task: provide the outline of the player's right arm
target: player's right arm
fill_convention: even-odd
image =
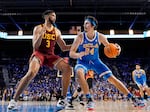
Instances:
[[[89,52],[88,51],[78,52],[77,51],[78,48],[81,43],[83,38],[83,34],[81,32],[74,40],[74,41],[71,47],[69,55],[70,55],[70,57],[75,59],[83,57],[83,56],[88,54]]]
[[[46,31],[46,28],[41,26],[42,25],[37,25],[39,26],[35,26],[33,32],[33,37],[32,42],[33,48],[34,50],[38,50],[40,45],[41,45],[42,39],[42,37]]]

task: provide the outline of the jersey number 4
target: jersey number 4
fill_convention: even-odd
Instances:
[[[93,55],[94,53],[94,48],[86,48],[86,51],[89,51],[89,54]]]

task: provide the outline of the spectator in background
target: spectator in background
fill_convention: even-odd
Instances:
[[[76,26],[71,26],[71,28],[69,30],[69,34],[77,34]]]

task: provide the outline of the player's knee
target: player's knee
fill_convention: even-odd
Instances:
[[[76,72],[78,76],[79,77],[83,75],[85,73],[83,69],[78,69]]]
[[[66,74],[66,72],[70,74],[71,74],[72,70],[71,66],[68,64],[64,66],[62,66],[62,72],[65,72]]]
[[[77,92],[81,92],[81,87],[78,87],[77,90]]]
[[[112,73],[107,73],[109,74],[105,74],[103,77],[104,80],[111,80],[113,77],[114,79],[114,77]]]

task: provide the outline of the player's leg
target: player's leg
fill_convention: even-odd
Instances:
[[[146,75],[142,75],[142,81],[141,81],[141,84],[143,86],[143,88],[147,94],[147,100],[150,101],[150,88],[148,87],[148,85],[147,85],[147,78],[146,78]],[[143,95],[143,96],[145,96]],[[143,93],[144,94],[144,93]]]
[[[137,84],[140,92],[140,97],[143,102],[144,100],[144,89],[145,89],[141,84]]]
[[[93,89],[92,91],[93,85],[93,78],[88,78],[87,81],[89,88],[91,94],[93,94]]]
[[[89,88],[87,82],[85,78],[86,69],[85,66],[81,65],[77,65],[75,69],[76,69],[76,71],[78,78],[79,83],[82,90],[86,97],[88,102],[87,103],[87,108],[90,109],[94,109],[94,104],[93,100],[89,91]]]
[[[77,73],[78,77],[78,80],[81,87],[84,93],[85,94],[89,94],[89,88],[84,75],[85,73],[85,71],[81,68],[79,69],[78,69],[76,73]]]
[[[76,89],[72,96],[74,100],[76,98],[81,91],[81,87],[78,87],[77,90]]]
[[[61,97],[58,102],[57,105],[59,107],[65,107],[66,103],[67,103],[65,99],[67,94],[68,88],[70,83],[72,70],[70,65],[66,63],[63,59],[58,59],[57,63],[56,61],[56,66],[55,66],[57,70],[61,71],[62,75],[62,90]]]
[[[39,59],[37,57],[33,57],[30,62],[28,71],[24,77],[20,80],[19,84],[15,93],[12,100],[9,102],[8,109],[16,109],[17,104],[16,103],[20,95],[30,83],[32,79],[36,76],[37,72],[39,71],[40,65]]]
[[[83,99],[83,95],[84,97],[83,93],[80,93],[78,99],[79,97],[79,101],[82,106],[84,106],[85,105]]]
[[[145,89],[145,90],[147,94],[147,100],[150,101],[150,89],[146,84]]]
[[[119,90],[124,94],[126,95],[131,99],[132,99],[133,102],[135,106],[140,106],[138,105],[143,106],[145,106],[145,104],[141,102],[134,98],[134,97],[129,91],[123,83],[115,77],[107,66],[100,60],[98,61],[100,62],[96,61],[95,64],[95,69],[98,73],[98,75],[99,73],[101,77],[102,75],[104,79],[107,80],[112,84]]]
[[[81,87],[78,86],[78,87],[74,92],[70,100],[71,102],[75,99],[77,98],[77,97],[81,91]]]
[[[98,75],[99,73],[101,77],[102,75],[104,79],[107,80],[112,84],[123,93],[126,95],[128,95],[129,91],[128,90],[121,81],[116,78],[112,73],[110,69],[101,61],[97,62],[99,61],[96,62],[96,67],[95,68],[98,73]]]
[[[78,86],[78,87],[73,94],[69,102],[72,104],[72,103],[78,96],[80,104],[84,106],[83,99],[83,90],[82,92],[81,87]]]
[[[15,94],[14,93],[14,97],[13,97],[15,101],[17,101],[19,97],[19,96],[30,83],[31,81],[36,75],[39,70],[40,66],[39,60],[35,57],[34,56],[29,65],[29,67],[28,72],[26,74],[21,80],[19,84]]]
[[[62,94],[61,95],[66,97],[66,96],[68,89],[70,83],[72,70],[70,65],[66,63],[62,60],[56,65],[56,69],[62,72]]]
[[[144,104],[146,103],[142,102],[134,97],[133,94],[131,94],[124,84],[113,75],[111,75],[108,79],[108,81],[112,84],[120,91],[124,94],[126,95],[131,99],[132,99],[134,106],[138,106],[142,107],[146,105]]]
[[[112,84],[120,91],[126,95],[128,95],[130,93],[128,89],[126,88],[124,84],[113,75],[111,75],[108,79],[108,81]]]

